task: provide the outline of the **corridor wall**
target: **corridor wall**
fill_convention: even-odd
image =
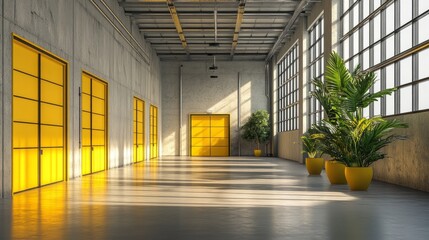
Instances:
[[[133,155],[133,96],[145,101],[145,113],[149,113],[150,104],[156,105],[161,110],[160,66],[158,58],[140,34],[136,25],[131,22],[126,16],[116,0],[49,0],[27,1],[6,1],[2,0],[0,6],[1,33],[0,63],[1,67],[0,92],[1,101],[0,108],[0,146],[0,192],[3,197],[12,196],[12,97],[12,48],[13,34],[57,56],[65,61],[68,69],[67,73],[66,130],[67,141],[66,152],[66,179],[82,176],[81,145],[82,126],[81,117],[81,111],[82,73],[86,72],[99,78],[106,82],[108,87],[107,126],[107,168],[117,167],[132,163]],[[149,121],[145,121],[145,132],[149,132]],[[148,135],[144,142],[149,143]],[[148,153],[148,145],[146,145],[146,153]]]

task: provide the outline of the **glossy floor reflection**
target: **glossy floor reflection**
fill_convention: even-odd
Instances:
[[[170,158],[132,165],[17,194],[11,199],[0,199],[0,239],[190,239],[337,239],[346,240],[377,239],[429,239],[429,194],[374,181],[368,192],[350,192],[346,186],[331,186],[323,172],[321,177],[308,176],[305,167],[298,163],[272,158],[232,158]]]

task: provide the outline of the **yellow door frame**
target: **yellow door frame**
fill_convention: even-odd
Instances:
[[[90,129],[89,127],[90,133],[90,151],[91,149],[90,169],[89,173],[85,174],[82,173],[82,175],[92,174],[93,173],[105,171],[109,168],[108,159],[108,102],[108,85],[107,81],[102,80],[101,78],[87,71],[83,70],[82,73],[82,83],[84,75],[90,79],[90,89],[91,93],[89,94],[90,100]],[[92,130],[93,132],[92,123],[92,116],[93,112],[92,107],[92,99],[93,95],[92,90],[92,84],[94,80],[99,82],[104,85],[104,91],[105,95],[104,102],[104,143],[104,152],[105,158],[104,156],[104,161],[105,169],[94,172],[92,169],[93,165],[92,158],[93,149]],[[82,133],[83,129],[82,121],[83,113],[82,115],[83,109],[82,102],[83,94],[83,90],[81,90],[81,108],[80,112],[81,126],[80,125],[81,131],[81,150],[83,149],[83,143],[82,141],[83,137]],[[83,154],[81,151],[81,156]]]
[[[146,153],[145,148],[145,135],[146,137],[145,128],[145,101],[137,97],[133,97],[133,150],[133,157],[132,162],[135,163],[143,161],[146,159],[145,154]],[[142,133],[142,140],[141,138],[142,143],[142,147],[141,147],[143,152],[142,155],[143,159],[139,160],[138,159],[138,150],[139,152],[138,146],[139,148],[138,139],[139,130],[138,113],[139,115],[138,105],[139,101],[142,105],[142,109],[141,112],[142,122],[141,126],[142,130],[141,135]]]
[[[223,116],[227,117],[228,121],[228,129],[227,127],[228,133],[227,132],[228,138],[228,152],[227,156],[230,156],[230,114],[210,114],[200,113],[196,113],[194,114],[189,114],[189,156],[193,156],[192,153],[192,146],[193,148],[192,141],[193,135],[192,128],[193,130],[192,123],[192,117],[197,116],[210,117],[210,122],[211,122],[211,117],[214,116]],[[210,144],[210,152],[209,156],[213,155],[211,153],[212,144]],[[206,127],[210,127],[210,131],[211,131],[212,126],[211,123],[210,124],[211,125]],[[212,137],[210,132],[210,142]]]
[[[15,122],[12,114],[11,128],[12,134],[11,140],[12,152],[12,169],[11,173],[12,177],[12,193],[16,193],[34,188],[36,188],[55,183],[65,181],[68,179],[68,139],[67,135],[68,123],[67,121],[68,117],[68,66],[68,62],[62,58],[52,53],[16,34],[12,32],[12,59],[11,72],[14,73],[14,65],[13,63],[16,56],[14,56],[14,44],[18,44],[29,49],[31,51],[35,52],[38,56],[38,76],[36,76],[38,83],[38,108],[38,118],[37,122],[38,128],[38,141],[37,146],[38,152],[37,156],[38,174],[37,186],[26,189],[23,189],[15,191],[16,184],[14,177],[14,156],[13,149],[14,133],[13,123]],[[62,97],[62,106],[63,110],[62,113],[63,117],[62,122],[62,136],[63,162],[62,160],[63,168],[62,172],[63,180],[52,182],[42,185],[41,164],[41,155],[43,150],[41,144],[41,100],[40,89],[42,80],[41,71],[41,61],[42,56],[50,58],[57,62],[63,66],[63,82],[62,86],[63,90]],[[14,83],[14,79],[12,76],[12,93],[13,95]],[[12,112],[13,114],[15,110],[12,103]]]

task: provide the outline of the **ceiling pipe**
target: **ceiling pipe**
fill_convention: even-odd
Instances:
[[[268,54],[265,60],[267,62],[269,61],[276,52],[280,46],[280,44],[289,32],[301,13],[304,8],[309,2],[309,0],[301,0],[301,1],[296,8],[291,18],[288,22],[283,31],[279,36],[277,40]]]

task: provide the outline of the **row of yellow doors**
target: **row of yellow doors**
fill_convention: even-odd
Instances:
[[[66,156],[67,151],[66,136],[67,126],[66,122],[67,82],[67,62],[45,51],[14,35],[12,52],[13,58],[12,95],[13,93],[12,128],[12,175],[13,173],[12,188],[13,193],[66,180]],[[82,73],[81,112],[82,132],[82,175],[107,170],[107,83],[87,73]],[[134,97],[134,145],[133,162],[143,161],[145,157],[144,144],[144,101]],[[150,158],[158,158],[158,109],[151,104],[150,111]]]

